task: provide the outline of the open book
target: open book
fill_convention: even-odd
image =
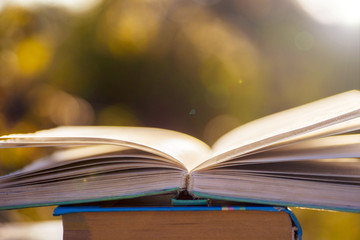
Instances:
[[[360,128],[360,91],[353,90],[259,119],[239,127],[222,136],[211,148],[199,140],[181,133],[163,129],[136,127],[60,127],[29,134],[16,134],[0,137],[0,148],[29,147],[51,147],[57,149],[52,154],[36,161],[23,169],[0,178],[0,208],[4,209],[89,202],[129,198],[166,193],[182,189],[197,197],[275,205],[298,206],[349,211],[360,211],[360,134],[355,134]]]

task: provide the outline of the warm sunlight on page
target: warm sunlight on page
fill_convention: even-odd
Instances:
[[[58,145],[60,144],[64,146],[71,144],[80,144],[84,145],[99,144],[108,144],[124,146],[131,146],[145,151],[149,151],[155,154],[161,154],[181,163],[188,169],[191,169],[199,164],[210,155],[210,149],[206,144],[195,138],[185,134],[169,130],[153,128],[129,127],[107,127],[94,126],[90,127],[60,127],[53,129],[40,131],[33,134],[15,134],[1,137],[2,142],[0,142],[4,147],[11,145],[17,146],[23,144],[48,145],[46,146]]]
[[[213,148],[213,157],[201,166],[209,165],[228,160],[246,153],[289,139],[303,135],[324,127],[329,126],[348,120],[360,117],[360,92],[354,90],[316,101],[302,106],[274,114],[254,121],[239,127],[231,131],[219,139],[215,144]]]
[[[307,140],[271,150],[268,149],[258,153],[254,153],[250,155],[222,163],[220,166],[228,166],[236,164],[255,164],[277,162],[320,159],[339,158],[360,158],[360,134],[354,134],[352,135],[346,135],[334,136],[317,139]]]

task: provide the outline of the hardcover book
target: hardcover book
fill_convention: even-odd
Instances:
[[[230,239],[259,239],[290,240],[288,239],[300,240],[302,235],[302,230],[295,216],[289,209],[280,207],[260,206],[250,206],[246,207],[234,206],[207,206],[143,207],[109,207],[87,206],[59,206],[54,211],[54,216],[62,216],[63,226],[63,240],[90,239],[185,239],[207,239],[212,240],[219,239],[223,240]]]
[[[224,135],[211,147],[201,141],[183,133],[163,129],[138,127],[82,126],[68,126],[26,134],[12,134],[0,138],[0,148],[49,147],[56,150],[51,154],[35,161],[19,171],[0,177],[0,208],[5,209],[40,206],[81,203],[155,195],[183,190],[195,197],[284,206],[301,206],[305,207],[360,212],[360,136],[356,131],[360,130],[360,91],[353,90],[281,112],[244,124]]]

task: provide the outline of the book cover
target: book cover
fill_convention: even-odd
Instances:
[[[64,239],[77,238],[76,236],[97,236],[97,234],[114,234],[118,231],[121,231],[123,239],[127,239],[127,236],[136,236],[137,239],[161,239],[161,236],[166,236],[167,239],[198,239],[199,236],[205,237],[210,233],[207,239],[232,239],[244,236],[248,239],[264,239],[264,235],[269,239],[294,239],[301,240],[302,236],[302,229],[297,219],[290,209],[283,207],[261,206],[188,206],[128,207],[75,206],[61,206],[54,209],[54,216],[62,216],[64,227]],[[111,229],[114,225],[118,226],[115,231]],[[223,235],[215,232],[224,232]],[[150,234],[156,234],[153,238]],[[151,218],[151,222],[146,221]],[[134,228],[130,226],[139,226]]]

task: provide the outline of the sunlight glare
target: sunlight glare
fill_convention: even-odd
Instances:
[[[360,23],[360,16],[359,12],[360,8],[360,0],[298,0],[302,8],[318,21],[322,23],[328,24],[332,24],[352,26],[359,25]]]
[[[79,11],[86,11],[86,10],[91,8],[101,1],[99,0],[60,0],[62,1],[54,0],[1,0],[0,3],[0,11],[5,7],[8,5],[17,5],[25,7],[34,7],[43,5],[48,6],[64,7],[72,11],[78,12]]]

